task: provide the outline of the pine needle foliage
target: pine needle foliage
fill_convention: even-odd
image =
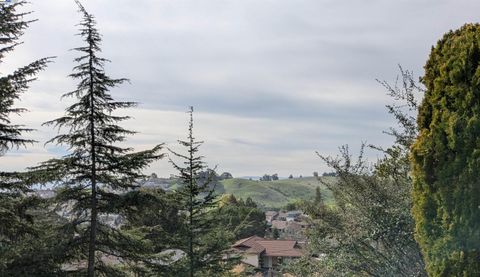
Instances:
[[[419,108],[418,117],[419,134],[412,148],[412,158],[414,182],[414,205],[413,212],[416,222],[416,237],[425,256],[428,271],[431,276],[480,276],[480,145],[479,141],[480,127],[480,24],[467,24],[457,30],[448,32],[432,49],[425,67],[425,76],[421,79],[426,87],[424,99]]]
[[[178,142],[182,147],[186,148],[186,154],[182,154],[173,150],[169,149],[173,156],[184,162],[178,163],[170,159],[171,164],[179,172],[178,177],[180,181],[180,187],[177,192],[182,214],[184,215],[184,222],[183,227],[178,232],[181,237],[183,242],[177,247],[181,250],[186,253],[186,258],[177,263],[179,276],[219,276],[231,269],[236,260],[232,258],[226,258],[227,251],[230,247],[231,243],[234,238],[234,234],[220,227],[217,221],[218,211],[217,207],[219,200],[215,192],[215,185],[212,186],[212,175],[201,182],[199,176],[201,172],[205,170],[206,166],[203,160],[203,156],[198,155],[199,149],[203,142],[197,141],[193,134],[194,121],[193,120],[193,106],[188,112],[190,117],[187,140],[179,140]],[[207,170],[210,174],[214,174],[214,170]]]
[[[147,244],[143,252],[143,258],[141,262],[136,264],[132,267],[134,272],[140,276],[177,276],[171,265],[176,261],[172,257],[173,249],[177,249],[177,246],[185,240],[178,235],[183,223],[183,217],[179,212],[179,204],[174,191],[165,192],[162,188],[156,188],[146,187],[135,191],[137,201],[135,209],[126,214],[126,224],[121,228],[130,232],[135,232],[143,236],[142,238]]]
[[[31,189],[24,181],[25,177],[23,173],[17,172],[0,172],[0,276],[6,276],[15,275],[27,268],[38,269],[36,263],[25,264],[20,262],[22,254],[29,255],[21,250],[27,237],[37,236],[39,230],[35,228],[33,217],[31,213],[32,208],[40,202],[34,197],[27,197],[26,193]],[[0,73],[0,157],[13,148],[25,147],[35,141],[24,137],[25,133],[32,131],[30,128],[16,124],[12,121],[11,116],[23,113],[26,109],[15,106],[15,102],[19,100],[20,96],[28,90],[30,83],[36,79],[36,75],[47,66],[52,58],[44,58],[35,61],[8,74]],[[4,58],[22,42],[19,41],[25,30],[34,20],[25,19],[31,13],[17,11],[27,3],[20,1],[12,4],[0,3],[0,66],[3,62]]]
[[[22,147],[35,141],[24,138],[21,135],[32,130],[22,125],[13,124],[10,118],[12,114],[19,114],[26,111],[24,108],[14,107],[15,101],[19,100],[20,95],[28,89],[30,83],[35,80],[38,73],[46,67],[51,58],[44,58],[35,61],[14,71],[14,72],[7,75],[0,74],[0,153],[4,153],[13,147],[14,148]],[[20,12],[16,11],[27,2],[20,1],[13,4],[0,4],[0,65],[3,61],[5,55],[14,50],[14,48],[20,44],[19,39],[23,35],[24,31],[33,21],[24,19],[30,12]]]
[[[32,169],[37,175],[43,177],[42,182],[53,182],[58,188],[56,198],[58,208],[67,211],[68,221],[62,226],[63,232],[70,235],[69,241],[64,242],[65,262],[70,265],[87,261],[87,276],[101,275],[106,276],[123,275],[115,264],[138,258],[136,253],[140,253],[143,246],[136,236],[126,233],[101,221],[100,217],[110,215],[120,216],[133,207],[126,200],[129,196],[128,192],[136,188],[138,180],[144,177],[141,171],[153,161],[162,157],[159,153],[162,146],[158,145],[152,149],[134,153],[131,148],[121,146],[128,135],[136,133],[123,128],[118,123],[127,120],[130,116],[118,116],[113,113],[118,109],[134,107],[136,102],[115,101],[108,91],[128,79],[113,79],[105,74],[104,65],[108,60],[99,56],[101,36],[97,29],[94,16],[86,11],[80,2],[76,1],[82,16],[79,34],[86,45],[73,49],[81,54],[73,60],[77,63],[69,77],[79,81],[76,89],[63,95],[63,97],[73,98],[77,101],[67,108],[64,116],[45,123],[67,132],[60,133],[49,141],[68,148],[69,153],[60,158],[49,160]],[[80,272],[85,270],[83,266],[72,267]]]

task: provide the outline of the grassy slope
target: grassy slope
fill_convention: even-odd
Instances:
[[[332,204],[332,197],[330,192],[314,177],[307,177],[303,178],[299,178],[274,181],[255,181],[235,178],[221,181],[226,193],[235,195],[236,197],[245,199],[249,197],[262,206],[268,208],[279,208],[283,207],[288,203],[297,200],[312,200],[315,196],[315,191],[316,187],[320,187],[325,202],[328,204]],[[322,177],[323,181],[330,182],[334,181],[334,177]]]

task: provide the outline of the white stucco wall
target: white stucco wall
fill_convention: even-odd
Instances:
[[[243,257],[243,262],[247,264],[251,265],[255,267],[259,267],[259,258],[257,254],[244,254]]]

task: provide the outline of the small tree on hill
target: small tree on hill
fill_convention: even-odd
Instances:
[[[271,181],[272,179],[272,177],[270,175],[266,174],[264,175],[260,178],[260,181]]]
[[[271,176],[271,180],[274,181],[279,180],[278,174],[274,173],[276,174],[274,174]]]
[[[220,176],[221,181],[222,180],[231,179],[233,178],[233,175],[231,173],[227,172],[223,172]]]

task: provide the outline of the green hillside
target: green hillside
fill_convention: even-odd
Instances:
[[[288,203],[297,200],[310,200],[314,198],[316,186],[320,188],[326,204],[332,204],[333,199],[330,191],[315,178],[313,177],[307,177],[305,178],[298,178],[273,181],[259,181],[235,178],[220,181],[223,185],[225,193],[232,194],[239,198],[245,199],[250,197],[261,206],[265,208],[279,208],[283,207]],[[333,182],[336,177],[321,177],[324,182]]]

